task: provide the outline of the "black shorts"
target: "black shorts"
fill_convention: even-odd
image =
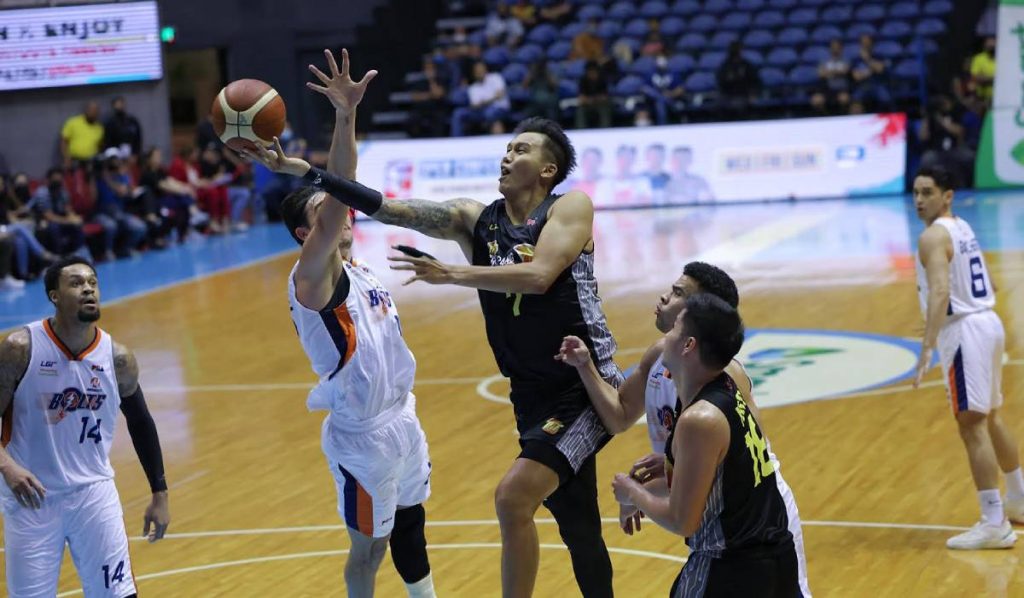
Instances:
[[[795,549],[790,542],[787,548],[772,555],[738,558],[714,558],[704,553],[692,553],[673,585],[670,594],[670,598],[718,598],[746,596],[756,596],[760,598],[798,598],[803,595],[800,588],[798,562]]]
[[[584,462],[604,446],[610,440],[611,436],[604,427],[593,408],[588,406],[571,419],[565,416],[553,416],[545,419],[522,431],[520,437],[521,450],[519,457],[535,461],[547,466],[556,472],[561,483],[578,473]]]

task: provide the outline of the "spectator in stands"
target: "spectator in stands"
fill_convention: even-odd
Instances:
[[[221,152],[225,158],[225,170],[233,176],[228,183],[228,199],[231,212],[231,231],[242,232],[248,230],[251,217],[250,206],[253,197],[252,188],[252,173],[250,164],[232,152]]]
[[[660,33],[656,31],[652,31],[647,34],[640,52],[642,56],[658,56],[664,54],[665,48]]]
[[[421,136],[439,137],[444,134],[444,117],[448,114],[447,91],[447,84],[439,76],[437,67],[432,57],[428,55],[424,58],[422,67],[423,79],[414,84],[410,92],[410,99],[413,105],[414,116],[412,120],[412,129],[413,136]]]
[[[972,181],[975,153],[965,142],[965,128],[962,123],[963,110],[955,105],[949,96],[934,96],[928,109],[922,116],[918,136],[924,150],[921,160],[921,167],[925,168],[938,164],[956,174],[957,180],[969,187]]]
[[[13,261],[14,244],[12,235],[0,224],[0,291],[9,291],[21,289],[25,286],[24,281],[19,280],[11,276]]]
[[[71,169],[76,163],[88,168],[90,163],[100,151],[104,135],[104,125],[99,121],[100,111],[98,103],[90,100],[82,113],[68,118],[63,125],[61,136],[61,153],[65,169]]]
[[[61,256],[73,253],[81,254],[85,243],[82,218],[73,210],[67,191],[62,170],[58,168],[52,168],[46,173],[47,184],[38,188],[26,205],[36,222],[36,235],[47,249]],[[15,192],[19,194],[19,188],[28,188],[28,176],[19,173],[14,180]]]
[[[195,148],[205,148],[211,145],[218,145],[220,141],[219,137],[216,133],[213,124],[211,116],[207,115],[197,124],[195,143]]]
[[[620,39],[612,45],[611,54],[614,61],[623,68],[628,68],[633,62],[634,58],[632,49],[629,43],[625,39]]]
[[[209,232],[213,234],[227,233],[231,231],[231,222],[230,205],[228,193],[228,185],[234,177],[225,166],[222,154],[217,144],[209,144],[203,150],[195,167],[198,172],[197,191],[197,199],[201,207],[210,216]]]
[[[517,45],[524,34],[524,27],[521,21],[510,14],[509,8],[506,2],[502,1],[496,4],[486,18],[485,27],[485,34],[490,46],[502,44],[513,46]]]
[[[664,203],[667,195],[667,188],[671,177],[664,167],[666,158],[666,149],[664,145],[660,143],[656,143],[648,146],[645,151],[645,156],[647,167],[644,173],[648,180],[652,191],[652,202],[659,205]]]
[[[587,23],[586,28],[573,38],[569,57],[571,61],[580,59],[590,61],[596,61],[603,52],[604,44],[602,38],[597,35],[598,23],[598,19],[590,19]]]
[[[118,148],[123,155],[129,155],[136,159],[141,155],[142,142],[142,131],[141,126],[137,118],[126,111],[126,105],[123,97],[117,96],[111,101],[112,115],[104,122],[104,148]]]
[[[517,0],[516,4],[511,7],[510,12],[512,16],[520,21],[524,27],[528,28],[533,26],[537,21],[537,11],[535,6],[528,0]]]
[[[451,136],[456,137],[463,135],[467,123],[483,123],[484,129],[496,133],[495,126],[502,122],[507,115],[510,107],[505,81],[501,74],[489,72],[487,65],[482,61],[476,63],[474,67],[474,83],[468,86],[469,106],[458,107],[453,111],[451,126]]]
[[[760,79],[756,69],[742,54],[742,44],[738,41],[733,41],[729,47],[727,57],[716,73],[720,105],[723,110],[730,113],[734,117],[741,117],[755,98],[760,86]]]
[[[611,127],[612,105],[609,93],[610,84],[599,64],[593,60],[586,63],[583,78],[579,81],[578,102],[575,118],[576,128],[587,128],[597,126],[602,128]]]
[[[993,86],[996,69],[995,53],[996,49],[996,37],[987,37],[984,41],[983,50],[973,57],[971,63],[971,73],[978,98],[987,106],[991,104],[993,93]]]
[[[177,230],[178,243],[183,243],[188,237],[190,218],[190,209],[195,201],[195,189],[169,175],[162,162],[162,153],[159,148],[149,148],[143,156],[141,174],[139,183],[146,190],[147,200],[151,203],[155,203],[161,216],[162,236],[167,237],[171,230]]]
[[[566,25],[572,20],[573,14],[573,8],[572,3],[568,0],[554,0],[540,8],[540,19],[544,21],[560,27]]]
[[[683,113],[685,109],[685,90],[682,77],[668,71],[668,58],[662,53],[656,59],[656,69],[650,76],[644,89],[644,93],[648,101],[653,107],[657,124],[662,125],[669,123],[670,115],[674,117]]]
[[[830,56],[818,65],[818,75],[821,80],[818,91],[812,94],[810,101],[811,106],[816,114],[821,115],[831,113],[845,113],[849,112],[850,94],[850,64],[843,56],[842,52],[843,48],[841,40],[835,38],[830,45]]]
[[[852,99],[862,103],[866,100],[870,102],[874,102],[875,106],[890,107],[892,103],[892,96],[886,84],[887,65],[885,61],[874,56],[873,51],[873,38],[869,35],[861,35],[860,40],[860,50],[851,72],[855,85],[851,95]]]
[[[114,258],[117,241],[121,239],[120,256],[134,255],[147,232],[147,226],[140,218],[128,212],[127,208],[133,197],[133,186],[124,161],[116,148],[110,148],[104,153],[101,171],[97,177],[97,196],[96,208],[92,220],[102,228],[104,237],[103,242],[104,253],[98,261],[107,261]]]
[[[32,263],[36,264],[38,269],[42,269],[59,258],[47,250],[34,236],[35,224],[31,219],[25,204],[30,198],[26,175],[22,174],[19,177],[19,189],[16,195],[11,181],[5,175],[0,175],[0,229],[4,229],[9,233],[13,245],[15,273],[23,279],[31,279],[36,270],[32,269]]]
[[[542,60],[532,64],[522,84],[523,88],[527,90],[530,98],[525,110],[528,116],[542,116],[554,121],[559,121],[559,86],[557,78],[550,70],[546,61]]]
[[[714,201],[714,196],[705,178],[689,172],[693,160],[692,149],[686,146],[678,146],[673,149],[671,161],[672,174],[666,189],[666,198],[669,203],[675,203],[710,202]]]

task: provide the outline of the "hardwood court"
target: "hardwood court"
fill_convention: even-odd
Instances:
[[[284,284],[295,255],[104,307],[103,327],[138,353],[146,393],[161,433],[171,490],[172,521],[169,538],[155,545],[132,541],[132,554],[141,595],[149,597],[220,596],[341,596],[346,535],[336,512],[336,494],[319,447],[321,414],[308,414],[303,401],[312,376],[288,318]],[[929,372],[926,388],[910,392],[907,378],[841,398],[765,408],[763,423],[801,508],[812,591],[819,596],[1024,596],[1023,547],[997,552],[954,553],[944,549],[945,538],[976,521],[977,505],[964,454],[937,370]],[[726,267],[739,281],[743,316],[751,329],[816,329],[908,337],[920,336],[922,325],[914,284],[910,237],[913,224],[900,202],[886,204],[852,203],[760,206],[600,214],[597,224],[598,277],[623,367],[635,363],[641,350],[654,340],[653,304],[689,260],[699,257]],[[405,287],[384,268],[388,244],[413,243],[448,261],[459,259],[456,247],[377,225],[358,226],[357,253],[376,267],[398,302],[408,341],[418,360],[417,407],[429,440],[434,468],[432,498],[426,503],[435,582],[439,596],[499,596],[499,533],[492,506],[492,490],[517,452],[511,407],[481,398],[507,393],[507,384],[497,379],[473,290],[416,285]],[[987,253],[1007,334],[1008,363],[1004,371],[1005,419],[1024,438],[1024,309],[1024,251],[995,249],[1015,242],[1004,218],[974,223]],[[682,540],[648,524],[638,536],[627,537],[609,520],[604,535],[612,552],[617,596],[665,596],[686,552]],[[764,349],[754,370],[760,378],[792,381],[764,392],[765,400],[785,400],[786,392],[820,394],[849,377],[873,385],[887,363],[839,356],[840,369],[815,369],[811,359]],[[113,456],[130,535],[139,534],[148,488],[122,423]],[[536,596],[577,596],[569,560],[552,523],[538,526],[543,547]],[[613,440],[599,458],[600,497],[605,518],[617,517],[609,479],[650,449],[642,425]],[[401,582],[387,558],[378,578],[378,596],[405,596]],[[61,595],[81,594],[68,557],[61,578]]]

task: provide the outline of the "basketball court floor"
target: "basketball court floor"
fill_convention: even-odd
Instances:
[[[655,338],[653,304],[691,259],[719,264],[737,279],[749,337],[741,354],[756,379],[755,398],[763,408],[763,424],[796,496],[803,521],[811,588],[817,596],[1024,596],[1024,544],[1006,551],[952,553],[943,546],[947,537],[973,524],[979,514],[965,456],[937,369],[930,371],[920,391],[909,387],[923,325],[917,302],[912,254],[921,225],[906,198],[604,212],[596,216],[597,276],[622,367],[629,367]],[[342,596],[347,538],[337,511],[334,487],[319,446],[321,413],[306,412],[304,395],[314,380],[288,317],[285,280],[297,254],[283,227],[257,227],[245,234],[210,240],[98,268],[104,303],[102,327],[137,353],[144,389],[160,430],[170,489],[172,520],[167,539],[151,546],[139,538],[149,492],[122,421],[112,454],[141,595],[148,597],[223,596]],[[474,290],[400,283],[405,278],[387,270],[388,246],[400,243],[418,246],[449,262],[463,260],[456,246],[374,223],[359,223],[355,253],[375,267],[399,304],[406,336],[419,364],[415,391],[434,466],[427,532],[438,596],[498,597],[500,540],[492,504],[492,490],[518,451],[506,383],[496,372]],[[959,194],[954,208],[974,226],[987,255],[1007,336],[1004,419],[1024,439],[1024,193]],[[618,597],[664,596],[687,555],[682,539],[648,524],[632,538],[619,532],[609,480],[649,450],[643,425],[613,439],[599,456],[599,490]],[[536,596],[578,596],[569,560],[551,520],[539,524],[542,549]],[[0,329],[8,329],[49,314],[40,282],[17,294],[0,294]],[[378,578],[378,596],[405,596],[404,587],[387,558]],[[59,596],[80,595],[78,579],[66,556]]]

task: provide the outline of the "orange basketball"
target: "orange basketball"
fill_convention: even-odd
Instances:
[[[232,82],[221,90],[214,101],[211,110],[211,116],[215,131],[222,141],[231,148],[237,150],[252,148],[257,143],[267,146],[272,144],[274,136],[280,135],[284,129],[286,117],[285,103],[276,90],[263,81],[252,79],[243,79]]]

